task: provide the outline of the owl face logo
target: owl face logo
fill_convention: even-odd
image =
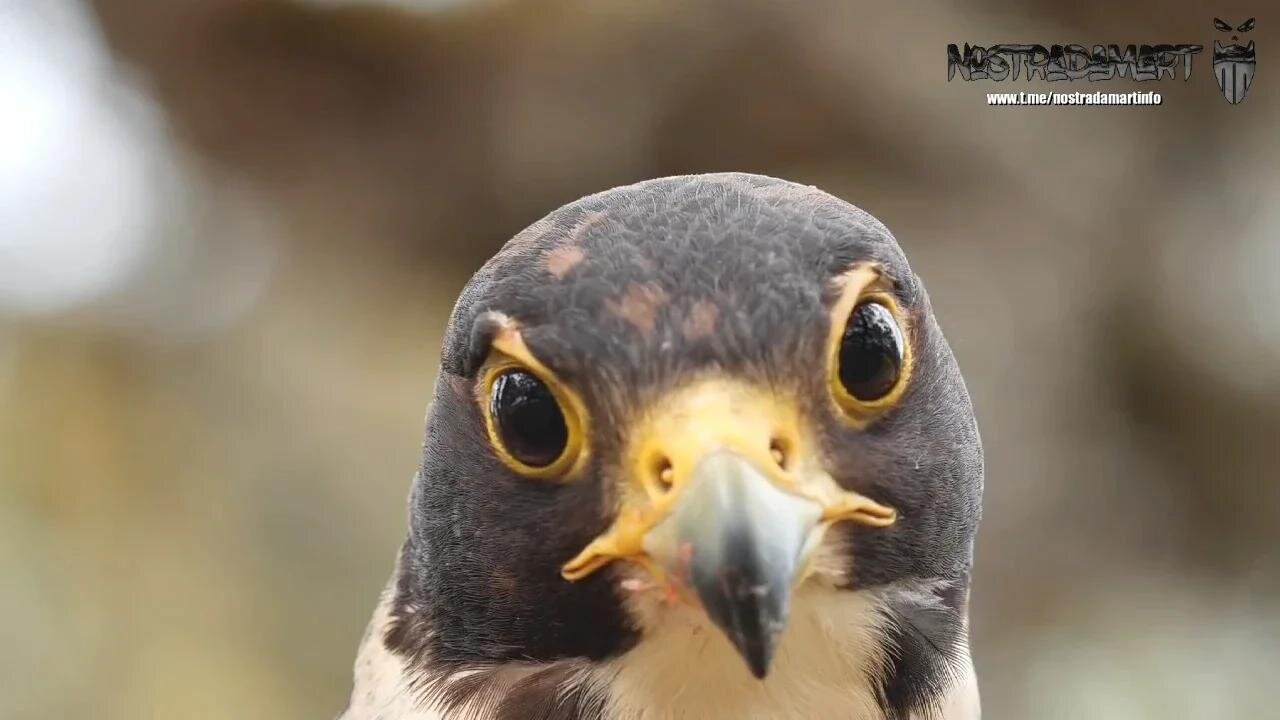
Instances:
[[[1215,39],[1213,58],[1213,70],[1220,88],[1229,103],[1236,104],[1244,101],[1252,84],[1256,70],[1256,58],[1254,42],[1250,41],[1247,46],[1239,44],[1239,36],[1253,30],[1256,24],[1255,18],[1250,18],[1234,28],[1223,20],[1215,18],[1213,22],[1216,29],[1224,33],[1232,33],[1232,44],[1226,45]]]

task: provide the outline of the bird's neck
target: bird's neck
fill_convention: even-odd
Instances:
[[[787,630],[781,640],[768,676],[758,681],[725,637],[697,609],[644,596],[633,598],[629,607],[641,627],[640,640],[629,651],[603,662],[570,661],[552,665],[513,663],[483,669],[487,682],[478,684],[475,669],[444,676],[430,668],[414,667],[408,659],[386,647],[384,636],[391,623],[391,593],[385,595],[372,621],[356,663],[356,682],[351,705],[341,720],[434,720],[463,717],[479,720],[507,720],[502,711],[465,706],[442,711],[424,687],[457,688],[470,682],[493,691],[512,692],[536,685],[540,674],[555,678],[544,697],[532,700],[558,706],[564,713],[545,715],[556,720],[575,720],[602,715],[608,719],[698,717],[710,720],[746,718],[864,718],[872,720],[911,720],[918,715],[895,705],[886,695],[887,673],[900,671],[890,659],[899,651],[890,614],[879,594],[844,591],[816,584],[797,589]],[[962,643],[945,668],[945,677],[921,678],[919,682],[940,683],[930,718],[973,720],[979,717],[977,691],[966,645]]]
[[[877,700],[876,681],[885,658],[880,615],[871,596],[810,585],[796,590],[789,622],[765,680],[756,679],[721,631],[710,624],[702,612],[686,605],[662,606],[646,601],[632,603],[632,611],[640,620],[642,638],[632,650],[606,664],[600,671],[609,675],[610,703],[618,717],[692,717],[705,718],[784,717],[884,717]]]

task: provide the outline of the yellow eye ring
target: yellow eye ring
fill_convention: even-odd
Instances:
[[[914,362],[909,322],[880,271],[872,265],[858,265],[837,279],[842,285],[842,292],[831,312],[831,327],[828,343],[828,384],[831,397],[845,420],[856,427],[865,427],[882,412],[898,403],[909,383]],[[846,330],[855,319],[855,312],[864,307],[879,308],[880,331],[887,334],[883,339],[892,339],[901,355],[889,360],[896,360],[892,382],[884,392],[861,398],[850,391],[842,377],[842,359]]]
[[[498,458],[513,471],[525,477],[537,479],[564,479],[586,463],[586,409],[579,397],[529,351],[514,324],[508,320],[493,339],[489,357],[482,366],[476,388],[476,399],[480,406],[490,444]],[[504,440],[504,427],[494,411],[501,398],[494,393],[510,394],[512,386],[515,393],[548,392],[550,396],[537,398],[543,405],[552,400],[563,424],[563,446],[555,456],[546,463],[527,462],[529,453],[512,447],[511,427],[505,428],[509,437]],[[560,430],[536,425],[528,429],[547,438]],[[544,411],[532,415],[533,421],[541,424],[555,421]],[[521,422],[528,423],[531,417],[526,410]]]

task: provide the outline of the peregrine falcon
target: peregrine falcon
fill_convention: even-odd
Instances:
[[[519,233],[473,276],[452,311],[409,507],[408,534],[356,660],[354,689],[343,720],[573,720],[798,718],[970,720],[980,715],[968,641],[968,596],[983,481],[982,450],[968,392],[921,283],[888,230],[871,215],[818,189],[759,175],[727,173],[661,178],[602,192],[566,205]]]

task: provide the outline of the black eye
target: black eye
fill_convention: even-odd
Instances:
[[[494,380],[491,391],[491,412],[498,435],[507,450],[516,460],[533,467],[545,467],[553,463],[564,451],[568,440],[568,431],[563,413],[555,397],[545,383],[530,373],[522,371],[511,371],[501,375]]]
[[[839,378],[842,385],[854,398],[866,402],[875,401],[887,395],[897,384],[902,368],[904,354],[902,334],[891,312],[883,305],[873,302],[865,302],[855,308],[845,328],[839,352]]]

